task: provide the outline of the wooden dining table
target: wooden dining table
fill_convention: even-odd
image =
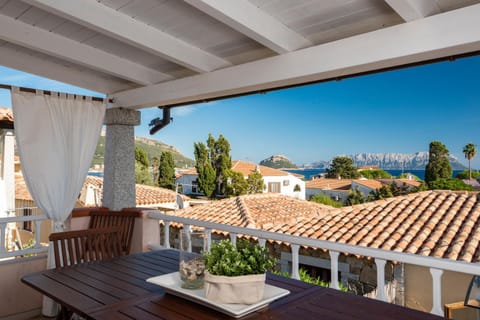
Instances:
[[[24,276],[22,282],[49,297],[79,315],[87,319],[153,319],[232,319],[229,315],[175,294],[166,293],[162,287],[145,281],[149,278],[178,271],[179,253],[175,250],[159,250],[125,256],[106,261],[89,262],[68,267],[47,270]],[[409,319],[430,320],[444,318],[431,314],[336,290],[302,282],[297,280],[271,274],[267,274],[267,284],[289,290],[289,294],[266,305],[262,308],[242,317],[242,319],[360,319]]]

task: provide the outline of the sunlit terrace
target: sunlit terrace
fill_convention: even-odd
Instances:
[[[125,1],[121,0],[80,1],[32,0],[0,0],[0,65],[81,87],[103,95],[101,99],[23,88],[17,80],[0,84],[0,89],[11,91],[16,126],[2,126],[2,165],[1,178],[7,190],[14,189],[13,139],[17,139],[26,182],[43,213],[26,216],[15,214],[14,192],[8,191],[0,222],[0,278],[1,282],[0,317],[11,319],[26,319],[40,315],[42,302],[40,293],[20,282],[21,276],[45,269],[47,265],[47,230],[83,229],[90,225],[88,211],[76,212],[69,218],[85,177],[102,124],[106,126],[105,168],[102,205],[113,211],[136,207],[133,128],[140,124],[140,109],[160,107],[159,118],[152,122],[151,132],[155,133],[169,123],[171,108],[195,103],[313,83],[340,79],[370,73],[474,55],[480,51],[480,1],[464,0],[428,0],[420,2],[363,0],[346,1],[276,0],[272,1],[160,0]],[[280,230],[272,231],[165,214],[158,211],[135,209],[139,212],[132,238],[132,253],[172,247],[176,242],[170,236],[180,224],[206,228],[211,236],[225,235],[235,241],[238,236],[248,236],[270,245],[282,245],[284,256],[289,261],[285,266],[294,278],[298,278],[300,265],[308,264],[303,256],[307,247],[324,253],[322,268],[329,270],[331,287],[338,289],[345,271],[344,258],[353,256],[368,260],[375,273],[376,299],[388,301],[388,277],[384,272],[391,266],[403,265],[416,276],[403,286],[424,300],[401,304],[443,316],[445,304],[463,300],[471,275],[479,274],[477,247],[472,248],[471,259],[452,259],[313,238]],[[19,250],[9,231],[29,222],[33,240],[30,248]],[[65,118],[48,117],[48,103],[52,99]],[[435,211],[439,208],[432,205],[429,210]]]

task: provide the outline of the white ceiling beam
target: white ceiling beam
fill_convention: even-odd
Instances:
[[[382,69],[480,50],[480,4],[379,30],[269,58],[224,69],[209,73],[166,82],[160,84],[116,93],[111,96],[117,100],[117,106],[137,108],[183,103],[213,98],[317,81]]]
[[[36,56],[28,54],[23,50],[16,50],[12,47],[0,46],[0,65],[34,74],[43,77],[70,84],[97,92],[104,93],[113,92],[128,88],[128,86],[119,82],[115,82],[110,79],[104,79],[88,72],[83,72],[48,60],[42,59]]]
[[[400,16],[407,22],[419,19],[430,16],[434,14],[440,13],[440,9],[437,4],[435,0],[385,0],[390,7]]]
[[[153,54],[161,57],[198,72],[207,72],[232,65],[228,61],[207,52],[184,41],[178,39],[168,34],[117,11],[110,8],[94,0],[81,0],[69,1],[47,0],[22,0],[25,2],[57,15],[73,21],[98,32],[107,35],[125,43],[141,48]]]
[[[100,71],[143,85],[155,84],[172,78],[172,77],[128,60],[67,38],[8,17],[0,15],[0,39],[34,50],[94,69]]]
[[[185,2],[211,16],[250,38],[251,38],[274,51],[280,54],[296,50],[313,45],[310,41],[292,30],[271,16],[267,14],[248,1],[228,0],[184,0]]]

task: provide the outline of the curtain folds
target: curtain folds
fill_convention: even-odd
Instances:
[[[14,115],[16,141],[25,181],[30,192],[37,205],[53,222],[53,232],[64,231],[64,224],[73,209],[89,169],[100,134],[106,107],[105,103],[92,101],[89,97],[76,97],[72,95],[58,94],[45,95],[39,90],[35,93],[24,92],[12,87],[12,107]],[[49,250],[48,267],[54,267],[54,259]]]
[[[39,207],[54,223],[54,232],[63,231],[63,224],[68,217],[75,204],[91,163],[102,125],[106,107],[104,103],[74,98],[73,95],[43,95],[42,90],[35,93],[22,92],[13,87],[12,92],[12,104],[15,122],[15,133],[25,181],[32,196]]]

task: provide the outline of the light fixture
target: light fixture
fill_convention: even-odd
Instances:
[[[474,275],[471,280],[465,299],[464,304],[466,306],[475,308],[480,309],[480,276]]]

